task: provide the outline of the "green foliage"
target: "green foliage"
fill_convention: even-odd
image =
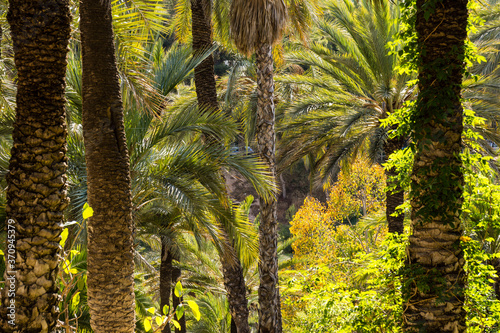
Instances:
[[[399,273],[405,256],[406,236],[389,235],[377,248],[370,252],[358,251],[349,264],[353,268],[349,279],[342,282],[334,278],[339,267],[323,265],[295,271],[291,270],[281,272],[283,283],[282,293],[284,316],[286,331],[295,333],[304,332],[399,332],[402,318],[401,284]]]
[[[74,247],[64,252],[63,258],[61,261],[58,276],[58,281],[60,293],[62,297],[59,306],[61,312],[58,325],[63,328],[67,333],[76,332],[76,326],[81,331],[90,330],[90,320],[89,309],[87,303],[87,251],[79,245],[75,245]],[[63,231],[60,244],[63,249],[68,236],[68,228]]]
[[[496,299],[493,288],[493,285],[498,279],[497,273],[493,267],[488,264],[494,258],[499,258],[499,253],[492,254],[485,252],[480,241],[472,239],[469,237],[462,237],[462,242],[465,254],[466,264],[465,269],[468,275],[468,283],[466,291],[466,301],[465,308],[467,312],[467,316],[468,332],[478,333],[481,332],[500,332],[500,300]]]
[[[441,277],[428,273],[425,279],[417,268],[403,265],[405,258],[406,236],[392,236],[366,251],[366,247],[352,248],[353,240],[346,237],[338,237],[341,230],[337,229],[334,239],[337,243],[335,249],[340,248],[344,251],[330,250],[325,253],[331,258],[318,265],[295,266],[296,270],[286,270],[279,272],[282,279],[282,305],[285,327],[291,332],[400,332],[403,313],[403,300],[410,296],[401,293],[407,285],[416,284],[422,291],[435,292],[439,298],[439,290],[433,290],[433,286],[442,284]],[[497,177],[492,167],[495,163],[491,157],[482,155],[485,151],[479,143],[483,136],[474,129],[484,125],[485,119],[477,116],[470,110],[466,110],[464,122],[467,127],[464,138],[470,149],[465,149],[461,155],[465,180],[462,216],[465,232],[461,239],[466,261],[465,269],[468,276],[466,295],[467,326],[469,332],[499,332],[500,302],[494,292],[493,285],[499,281],[493,265],[500,256],[500,188]],[[402,175],[399,179],[401,184],[408,185],[413,159],[413,149],[409,147],[392,155],[386,166],[397,168]],[[315,214],[324,215],[326,210],[305,204],[295,216],[299,219],[316,219]],[[322,237],[316,247],[322,249],[328,246],[328,237]],[[342,231],[347,234],[355,232],[357,225]],[[348,256],[344,256],[349,248],[353,249]],[[299,239],[304,246],[310,243],[304,243],[305,238]]]
[[[388,54],[386,45],[394,40],[394,36],[399,30],[399,7],[388,1],[330,1],[325,10],[325,19],[319,22],[318,29],[319,39],[308,47],[301,47],[288,54],[287,60],[293,64],[297,64],[308,69],[299,75],[290,75],[275,78],[279,83],[299,85],[300,89],[298,97],[287,106],[287,114],[280,127],[283,133],[278,153],[281,168],[306,157],[311,160],[312,177],[319,184],[333,180],[343,164],[348,163],[367,151],[372,161],[380,163],[386,159],[387,135],[389,128],[381,127],[380,122],[393,112],[402,107],[405,102],[414,98],[415,89],[408,87],[408,81],[412,80],[412,76],[398,73],[396,69],[401,60],[397,54]],[[390,149],[400,149],[399,144]]]
[[[466,230],[466,236],[462,236],[462,244],[464,249],[466,262],[465,269],[468,275],[468,284],[466,292],[466,307],[468,318],[468,332],[500,332],[500,300],[496,299],[493,287],[494,283],[498,283],[498,273],[491,264],[500,257],[500,186],[497,182],[497,176],[491,169],[491,159],[466,149],[462,154],[462,158],[465,168],[465,175],[464,201],[462,217]]]
[[[171,309],[166,305],[160,310],[153,306],[147,309],[145,313],[141,315],[139,320],[143,323],[144,331],[149,332],[157,333],[161,332],[166,325],[173,324],[176,328],[180,329],[180,325],[178,321],[185,315],[186,309],[190,309],[198,322],[201,318],[201,313],[198,304],[192,300],[188,300]],[[175,285],[174,292],[177,297],[182,297],[183,293],[183,287],[179,280]]]
[[[400,23],[400,31],[393,37],[395,37],[394,41],[389,42],[388,46],[392,53],[398,55],[401,60],[397,68],[400,73],[405,73],[409,75],[417,73],[417,58],[418,54],[417,49],[417,35],[415,30],[416,16],[416,0],[402,0],[398,2],[401,15],[399,19]]]

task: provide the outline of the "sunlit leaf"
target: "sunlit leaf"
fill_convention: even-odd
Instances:
[[[83,214],[82,212],[83,219],[87,219],[93,216],[93,212],[94,212],[92,208],[87,204],[89,203],[85,203],[83,209]]]
[[[150,331],[152,328],[151,323],[149,318],[145,318],[144,321],[144,328],[146,332]]]
[[[177,306],[176,311],[176,316],[178,320],[184,315],[185,309],[183,305],[181,304]]]
[[[80,292],[76,292],[78,293],[75,293],[71,300],[73,307],[77,307],[80,302]]]
[[[198,304],[195,302],[191,300],[188,300],[187,303],[191,309],[197,321],[199,321],[201,317],[201,315]]]
[[[175,296],[180,297],[182,296],[182,292],[183,288],[181,283],[179,282],[181,281],[178,281],[175,286],[174,292]]]
[[[174,319],[172,319],[172,322],[177,329],[180,330],[181,328],[180,324]]]
[[[69,233],[67,228],[66,228],[62,231],[61,236],[60,245],[64,248],[66,240],[67,240],[68,236]]]

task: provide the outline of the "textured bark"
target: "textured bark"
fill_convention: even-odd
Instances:
[[[277,234],[277,205],[274,197],[267,200],[260,198],[261,210],[259,232],[259,266],[260,282],[258,295],[259,299],[259,333],[281,332],[281,326],[278,281]],[[275,143],[276,139],[274,126],[275,120],[273,68],[272,49],[270,44],[262,44],[256,51],[257,77],[257,88],[258,102],[257,106],[256,135],[260,157],[267,165],[271,174],[275,179]]]
[[[228,243],[226,249],[233,253],[220,253],[220,257],[223,268],[224,281],[229,305],[232,318],[232,330],[234,325],[238,333],[249,333],[250,331],[248,320],[249,313],[248,308],[248,302],[246,296],[246,286],[240,261],[237,259],[237,255],[227,233],[223,230],[221,232],[225,233],[224,237]],[[210,0],[191,0],[192,24],[193,48],[194,54],[201,54],[212,46],[211,7],[212,5]],[[214,63],[213,56],[211,55],[195,68],[195,84],[198,104],[204,112],[211,112],[219,110],[214,72]],[[212,144],[216,144],[209,136],[205,136],[205,141],[208,145]],[[224,256],[229,256],[236,259],[232,263]]]
[[[160,275],[160,308],[162,312],[165,305],[169,306],[169,310],[171,310],[170,305],[170,297],[172,285],[173,264],[173,256],[168,246],[162,237],[162,250],[161,254]],[[169,333],[171,332],[169,323],[168,325],[167,323],[161,333]]]
[[[249,313],[248,306],[248,302],[246,296],[246,286],[243,274],[243,270],[240,262],[237,257],[237,254],[234,252],[230,254],[226,253],[234,258],[233,262],[226,259],[221,255],[221,261],[223,269],[224,284],[225,286],[232,319],[232,323],[236,326],[238,333],[249,333],[250,331],[248,320]],[[234,247],[226,247],[234,251]]]
[[[212,46],[211,8],[212,5],[210,0],[191,0],[192,24],[192,43],[194,54],[201,54]],[[198,104],[201,108],[205,108],[215,110],[219,109],[217,100],[216,83],[214,73],[214,60],[212,54],[195,68],[195,84]]]
[[[230,328],[230,332],[233,333],[238,333],[237,327],[233,318],[231,318]]]
[[[58,305],[59,299],[56,281],[61,249],[59,243],[64,219],[63,212],[69,203],[66,194],[66,129],[64,100],[66,61],[70,31],[70,13],[68,1],[62,0],[32,1],[24,0],[11,0],[7,18],[10,24],[14,49],[14,58],[18,75],[17,79],[16,116],[13,133],[13,144],[7,180],[7,204],[6,208],[7,222],[7,244],[5,255],[7,269],[3,278],[7,283],[0,296],[0,332],[51,332],[54,328],[59,314]]]
[[[421,49],[419,68],[419,93],[416,110],[413,121],[417,147],[412,174],[411,204],[413,209],[411,215],[413,234],[410,239],[406,281],[412,281],[405,292],[407,300],[404,313],[404,332],[465,332],[465,312],[463,308],[465,280],[463,254],[459,244],[462,231],[460,218],[463,178],[459,153],[462,148],[461,134],[463,129],[460,93],[464,59],[464,41],[466,37],[467,15],[467,0],[452,0],[438,1],[430,11],[429,19],[425,18],[425,0],[417,0],[417,24],[418,42]],[[416,280],[407,280],[410,276]]]
[[[403,189],[399,185],[392,191],[386,193],[386,216],[388,224],[388,231],[391,233],[396,233],[403,234],[404,230],[404,213],[397,216],[392,216],[398,206],[404,204],[404,193]],[[392,139],[388,139],[384,147],[384,152],[387,160],[390,155],[396,151],[401,148],[404,140],[397,138]],[[387,182],[388,187],[392,185],[391,180],[390,182],[389,177],[396,175],[396,171],[392,169],[386,170]]]
[[[110,4],[99,0],[83,0],[80,4],[80,22],[82,45],[83,83],[83,129],[86,157],[88,189],[88,202],[95,212],[88,222],[88,303],[90,310],[92,328],[96,333],[107,332],[119,333],[124,332],[134,333],[135,324],[135,314],[133,244],[133,235],[134,229],[131,212],[132,205],[130,187],[129,160],[125,136],[119,78],[115,60],[111,10]]]
[[[183,298],[181,297],[177,297],[174,292],[175,288],[175,284],[180,280],[181,276],[181,269],[177,267],[173,267],[172,274],[172,279],[173,283],[172,288],[172,303],[173,309],[176,309],[179,304],[182,304],[183,300]],[[184,314],[180,319],[175,318],[179,323],[181,327],[180,329],[175,328],[175,333],[186,333],[186,318]],[[180,258],[176,258],[177,260]]]

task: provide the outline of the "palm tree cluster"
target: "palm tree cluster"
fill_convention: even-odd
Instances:
[[[282,314],[279,270],[284,267],[302,267],[285,248],[295,241],[279,235],[278,202],[288,186],[282,174],[307,173],[310,187],[304,192],[325,191],[328,198],[340,172],[348,173],[354,161],[361,160],[385,167],[385,211],[375,237],[385,237],[385,223],[389,234],[410,235],[400,293],[402,317],[399,327],[406,332],[466,332],[464,253],[459,241],[480,237],[485,245],[500,232],[481,237],[477,231],[464,231],[461,215],[464,183],[460,154],[464,151],[489,159],[496,180],[496,149],[499,145],[498,15],[500,8],[493,0],[469,14],[466,0],[438,0],[431,10],[423,0],[415,3],[416,71],[404,70],[403,55],[409,48],[399,44],[409,23],[403,21],[402,7],[390,1],[356,0],[193,0],[189,1],[153,0],[55,0],[39,2],[24,0],[0,1],[0,213],[1,262],[0,267],[0,332],[184,332],[279,333],[291,329]],[[229,178],[249,184],[259,210],[252,210],[253,196],[237,202]],[[370,218],[361,207],[353,219],[335,220],[336,227],[366,223]],[[471,35],[466,48],[468,15],[485,24]],[[465,53],[475,48],[478,55],[465,72]],[[393,161],[410,151],[413,159],[405,166]],[[219,76],[215,75],[217,64],[227,69]],[[499,274],[500,265],[491,258]]]

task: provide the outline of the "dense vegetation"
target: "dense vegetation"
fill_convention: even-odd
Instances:
[[[0,277],[0,332],[131,332],[269,333],[298,332],[500,332],[500,190],[498,161],[500,106],[500,3],[489,1],[445,0],[207,0],[52,0],[48,1],[0,0]]]

